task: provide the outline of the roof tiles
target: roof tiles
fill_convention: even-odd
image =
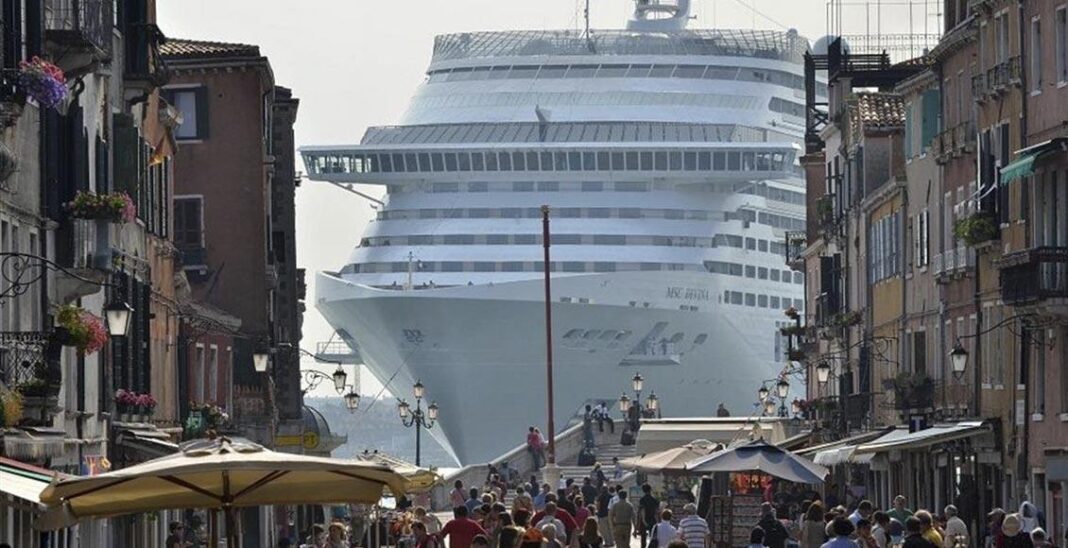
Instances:
[[[164,57],[175,59],[228,58],[235,57],[260,57],[259,46],[244,44],[169,38],[161,45],[160,50]]]

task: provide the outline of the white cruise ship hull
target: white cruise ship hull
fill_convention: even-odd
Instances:
[[[332,325],[354,338],[366,365],[377,378],[396,392],[420,379],[427,387],[427,397],[440,405],[440,433],[432,431],[462,464],[485,462],[522,443],[528,426],[546,424],[545,321],[542,280],[534,280],[411,291],[375,289],[321,273],[318,279],[318,308]],[[664,416],[712,414],[721,401],[737,415],[752,414],[756,386],[777,374],[766,310],[719,303],[724,288],[709,284],[711,277],[701,273],[641,272],[553,277],[553,335],[555,374],[555,422],[560,429],[590,400],[605,400],[618,415],[616,402],[636,370],[644,374],[647,389],[658,394]],[[645,354],[634,355],[631,350],[649,333],[658,332]],[[587,302],[559,302],[566,295],[581,295]]]

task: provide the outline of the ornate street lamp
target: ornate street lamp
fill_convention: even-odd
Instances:
[[[619,399],[619,410],[625,414],[629,410],[630,406],[630,399],[624,392]]]
[[[632,379],[632,384],[634,392],[641,392],[643,388],[644,379],[640,373],[636,373]]]
[[[825,385],[829,381],[830,375],[830,365],[826,362],[821,362],[815,367],[818,382],[821,386]]]
[[[769,400],[764,403],[764,409],[765,413],[770,415],[775,413],[776,407],[774,401]]]
[[[790,386],[788,382],[784,379],[780,379],[776,385],[778,397],[783,400],[788,396]]]
[[[767,387],[762,385],[758,390],[758,398],[760,402],[764,402],[768,397],[770,392]]]
[[[657,411],[659,404],[659,400],[655,394],[655,393],[651,392],[647,398],[647,402],[646,404],[648,408],[653,411]]]
[[[968,353],[964,348],[960,342],[958,342],[950,353],[952,373],[959,381],[964,374],[967,368],[968,357]]]
[[[433,402],[424,410],[421,403],[425,394],[425,386],[418,380],[413,386],[413,393],[416,402],[414,410],[406,400],[401,400],[398,405],[398,409],[403,426],[407,428],[415,428],[416,436],[416,450],[415,463],[417,467],[421,464],[421,430],[433,428],[438,418],[439,408],[437,404]]]
[[[796,415],[800,414],[801,410],[801,406],[799,401],[795,399],[791,404],[791,410],[794,415]]]
[[[347,409],[351,412],[354,412],[358,409],[360,400],[360,395],[355,391],[354,387],[350,386],[349,391],[344,397]]]
[[[127,302],[115,301],[106,307],[104,311],[109,335],[113,337],[124,337],[128,333],[131,321],[133,309]]]
[[[344,370],[342,365],[339,363],[337,370],[333,373],[332,377],[336,390],[338,394],[342,394],[345,388],[347,379],[347,374]]]

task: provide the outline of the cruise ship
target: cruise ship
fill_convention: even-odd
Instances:
[[[722,401],[734,415],[752,415],[759,385],[782,370],[785,344],[777,329],[787,321],[783,310],[803,306],[804,277],[784,266],[784,232],[804,229],[804,186],[799,164],[804,128],[803,56],[810,44],[795,31],[688,30],[689,1],[639,0],[625,30],[472,32],[437,36],[427,74],[398,125],[368,128],[358,145],[302,147],[301,152],[309,178],[344,186],[359,183],[385,186],[385,196],[345,265],[317,275],[316,307],[379,380],[403,398],[418,379],[441,408],[439,426],[431,430],[462,464],[486,462],[523,443],[527,425],[546,425],[545,329],[541,205],[550,207],[555,423],[565,425],[590,401],[605,401],[613,408],[637,371],[658,397],[663,416],[711,416]]]

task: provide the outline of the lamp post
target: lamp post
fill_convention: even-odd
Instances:
[[[644,386],[644,378],[641,374],[636,372],[631,380],[634,396],[633,400],[624,392],[619,399],[619,407],[625,421],[626,430],[635,435],[640,428],[642,415],[655,414],[659,409],[659,399],[652,390],[643,405],[641,396]],[[634,436],[630,439],[624,439],[624,443],[628,445],[635,444]]]
[[[347,385],[347,374],[341,364],[340,363],[334,373],[329,375],[321,371],[311,369],[301,370],[305,386],[302,390],[302,395],[315,389],[324,381],[328,381],[332,382],[338,395],[342,395]]]
[[[436,403],[431,403],[424,412],[422,405],[422,401],[425,394],[425,386],[418,380],[413,386],[413,395],[416,401],[414,410],[407,401],[401,399],[398,405],[398,410],[403,426],[407,428],[415,428],[416,436],[416,447],[415,462],[416,466],[421,466],[421,429],[432,429],[437,420],[439,408]]]

